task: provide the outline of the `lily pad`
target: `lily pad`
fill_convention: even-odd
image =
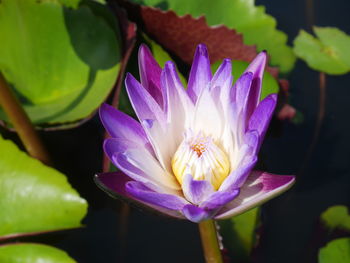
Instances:
[[[255,232],[258,219],[259,212],[259,208],[254,208],[240,215],[234,217],[228,220],[218,221],[221,227],[220,233],[222,234],[224,243],[236,260],[240,262],[244,262],[249,261],[250,255],[253,248],[256,240],[256,236]]]
[[[339,238],[341,239],[337,239],[330,242],[324,247],[320,249],[318,257],[319,261],[317,262],[322,263],[349,263],[350,261],[350,238]]]
[[[0,44],[0,69],[9,83],[17,94],[33,123],[38,124],[53,124],[75,122],[88,116],[99,106],[109,93],[112,88],[118,73],[121,49],[120,38],[116,33],[118,29],[112,28],[106,19],[93,13],[90,7],[82,4],[74,9],[63,6],[59,1],[13,0],[2,0],[0,4],[0,33],[2,37]],[[5,114],[0,110],[0,119],[6,120]],[[76,5],[77,1],[70,2]]]
[[[270,94],[279,92],[279,86],[277,81],[276,80],[269,72],[265,71],[262,83],[262,88],[261,95],[260,99],[263,100],[264,98]],[[248,62],[235,60],[233,61],[232,62],[232,73],[234,77],[234,82],[241,76],[248,66],[249,64]],[[215,72],[221,63],[221,61],[218,61],[211,66],[213,72]]]
[[[327,27],[323,28],[319,27],[314,27],[314,31],[318,39],[305,31],[301,30],[294,41],[294,51],[297,56],[304,60],[312,69],[334,75],[340,75],[350,71],[350,54],[349,50],[350,42],[350,37],[340,30],[336,28]]]
[[[5,263],[76,263],[76,261],[71,258],[67,253],[59,249],[49,246],[40,244],[26,243],[21,243],[17,244],[11,244],[3,246],[0,246],[0,262]]]
[[[87,210],[87,203],[69,184],[66,177],[62,174],[54,169],[46,166],[37,160],[30,157],[25,153],[19,150],[15,144],[8,140],[5,140],[0,137],[0,236],[0,240],[17,236],[33,234],[40,232],[44,232],[77,227],[81,226],[80,222],[86,214]]]
[[[273,17],[265,13],[265,8],[262,6],[255,6],[255,0],[234,0],[230,1],[220,0],[214,1],[208,0],[198,1],[176,0],[133,0],[134,2],[141,3],[146,5],[160,8],[164,10],[174,10],[178,15],[182,16],[188,14],[198,17],[204,14],[209,25],[214,26],[223,24],[230,28],[234,29],[243,34],[245,44],[250,45],[257,45],[258,51],[267,50],[271,57],[271,64],[279,67],[282,72],[288,72],[293,68],[296,59],[291,47],[287,46],[287,35],[281,31],[276,29],[277,22]]]
[[[337,206],[333,206],[328,208],[326,211],[321,214],[321,218],[322,222],[324,222],[325,225],[332,230],[336,228],[342,229],[350,231],[350,217],[347,206],[337,205]]]

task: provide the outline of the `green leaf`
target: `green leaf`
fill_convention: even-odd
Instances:
[[[294,51],[297,56],[306,61],[309,67],[315,70],[324,72],[329,74],[338,75],[346,73],[350,71],[350,53],[349,49],[350,43],[350,37],[343,32],[336,28],[324,27],[326,28],[314,27],[314,31],[318,39],[305,31],[301,30],[294,41]]]
[[[321,214],[321,219],[324,224],[329,228],[332,230],[336,228],[344,229],[345,230],[350,230],[350,216],[348,212],[348,208],[346,206],[340,205],[336,205],[338,206],[333,206],[328,208],[326,211]]]
[[[87,204],[69,184],[65,176],[52,168],[46,166],[37,160],[28,156],[27,154],[19,150],[15,144],[10,141],[2,139],[0,135],[0,235],[0,239],[8,237],[12,235],[18,235],[78,227],[81,225],[80,222],[87,212]]]
[[[13,244],[2,246],[0,246],[0,262],[3,263],[75,263],[76,261],[71,258],[67,253],[59,249],[49,246],[40,244],[26,243],[21,243],[17,244]]]
[[[240,262],[244,262],[248,261],[250,254],[255,242],[255,231],[259,212],[259,208],[254,208],[242,214],[227,220],[219,221],[221,228],[220,232],[223,236],[223,240],[225,244],[231,253],[231,254],[236,256],[234,258]]]
[[[330,242],[324,247],[320,249],[318,257],[319,263],[349,263],[350,261],[350,238],[339,238],[341,239],[337,239]]]
[[[341,60],[350,68],[350,53],[349,49],[350,43],[350,36],[346,34],[342,31],[336,28],[328,27],[313,27],[314,31],[317,36],[320,40],[325,46],[331,47],[332,50],[339,58]]]
[[[141,2],[151,6],[155,6],[164,9],[169,9],[173,10],[179,15],[191,14],[195,17],[205,15],[208,24],[212,26],[222,24],[234,29],[243,34],[244,38],[244,43],[250,45],[257,45],[258,51],[267,50],[271,58],[271,64],[278,66],[282,72],[289,72],[293,67],[296,60],[291,48],[287,44],[287,35],[276,29],[277,22],[273,17],[265,13],[265,7],[261,6],[255,6],[255,0],[219,0],[215,1],[207,0],[198,1],[178,0],[153,0],[135,1],[133,2]]]
[[[2,37],[0,44],[0,69],[14,89],[34,124],[52,124],[77,121],[90,115],[104,100],[113,86],[119,70],[121,48],[119,32],[117,28],[112,28],[105,18],[94,14],[88,6],[82,5],[75,9],[64,7],[57,1],[13,0],[1,0],[0,5],[0,33]],[[0,119],[6,119],[4,113],[0,110]]]
[[[279,92],[279,86],[276,80],[269,72],[265,71],[262,84],[262,88],[261,95],[260,99],[262,100],[267,96],[270,94]],[[235,83],[237,79],[241,76],[248,66],[250,64],[244,61],[239,61],[235,60],[237,61],[232,61],[232,73],[234,77],[234,83]],[[220,65],[222,61],[218,61],[211,66],[212,71],[215,72]]]

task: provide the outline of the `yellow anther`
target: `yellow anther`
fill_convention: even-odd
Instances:
[[[186,139],[182,142],[172,158],[172,171],[181,185],[185,174],[191,174],[195,180],[209,180],[216,191],[230,172],[230,163],[226,153],[217,146],[210,137],[198,136],[187,141]]]
[[[200,142],[196,143],[195,143],[190,146],[191,149],[197,153],[198,157],[200,157],[206,149],[204,144]]]

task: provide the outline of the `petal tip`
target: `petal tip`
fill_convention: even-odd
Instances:
[[[269,95],[268,96],[268,97],[275,101],[277,101],[278,96],[277,93],[273,93]]]
[[[164,66],[165,71],[166,70],[173,69],[175,68],[175,65],[173,61],[167,61]]]
[[[149,48],[146,44],[142,43],[139,47],[138,54],[140,58],[140,55],[149,54],[151,53]]]
[[[128,80],[126,79],[134,78],[132,74],[129,72],[127,72],[126,75],[125,79]]]
[[[201,43],[199,44],[198,45],[196,49],[196,53],[197,53],[202,56],[208,57],[208,50],[205,44]]]
[[[262,178],[264,187],[263,188],[264,191],[270,191],[279,188],[285,188],[286,190],[290,188],[295,182],[295,176],[291,175],[278,175],[280,176],[273,175],[266,173],[265,172]],[[273,181],[271,177],[271,176],[273,176]]]

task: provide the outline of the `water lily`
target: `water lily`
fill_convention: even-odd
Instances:
[[[231,60],[225,59],[214,75],[212,75],[207,49],[203,44],[197,47],[189,77],[187,90],[183,87],[173,62],[167,62],[162,70],[147,47],[142,45],[139,52],[140,83],[130,73],[126,77],[125,83],[129,98],[139,121],[104,103],[100,109],[100,115],[103,125],[111,136],[104,142],[104,150],[112,162],[121,172],[96,175],[96,179],[99,185],[109,193],[150,208],[173,217],[186,219],[197,222],[209,219],[224,219],[241,213],[266,201],[288,189],[294,183],[294,177],[277,175],[253,170],[257,160],[257,156],[276,104],[277,97],[274,93],[260,101],[262,79],[267,57],[265,51],[259,54],[233,86]]]

